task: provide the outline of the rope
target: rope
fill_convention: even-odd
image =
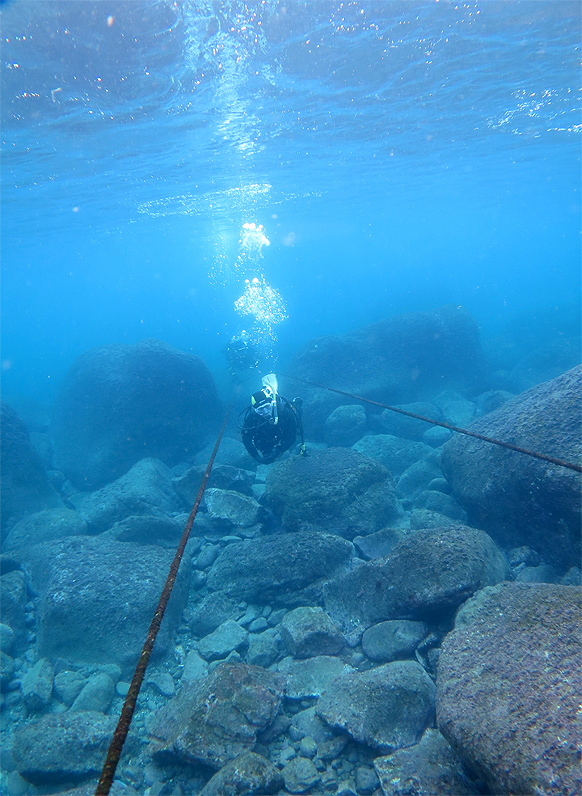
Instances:
[[[393,412],[427,422],[470,437],[530,456],[577,472],[582,473],[582,466],[524,448],[517,445],[484,435],[440,421],[429,418],[361,396],[296,377],[287,375],[286,377],[305,384],[322,389],[389,410]]]
[[[156,638],[172,591],[187,542],[219,448],[231,410],[229,407],[212,451],[193,506],[187,521],[155,612],[123,706],[117,726],[110,744],[100,778],[94,796],[108,796],[131,723],[137,699],[145,674]]]

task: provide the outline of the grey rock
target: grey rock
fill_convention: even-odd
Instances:
[[[441,616],[454,610],[476,591],[486,585],[492,585],[508,577],[509,570],[506,561],[491,538],[482,531],[463,526],[451,526],[447,528],[415,531],[406,535],[386,558],[362,563],[354,568],[333,578],[325,586],[325,606],[332,619],[352,643],[357,641],[366,628],[383,620],[402,618],[420,620],[436,615]]]
[[[429,491],[439,491],[446,495],[450,495],[450,486],[447,480],[440,477],[435,478],[428,484],[427,489]]]
[[[346,731],[356,740],[382,752],[387,752],[416,743],[424,731],[434,720],[435,685],[417,661],[394,661],[364,672],[356,672],[342,676],[334,681],[333,686],[319,700],[316,707],[316,713],[333,728]]]
[[[49,482],[41,459],[31,442],[28,430],[14,409],[3,402],[0,405],[0,463],[2,484],[0,509],[2,529],[9,528],[23,516],[49,508],[63,507],[62,500]]]
[[[383,410],[381,417],[381,425],[385,433],[404,438],[419,441],[429,427],[428,422],[396,413],[390,410]],[[433,420],[442,420],[442,416],[439,410],[434,404],[422,401],[412,402],[414,403],[395,405],[396,408]]]
[[[269,628],[263,632],[249,636],[249,643],[246,658],[247,663],[268,668],[277,661],[279,656],[280,640],[279,634],[276,630]]]
[[[197,558],[196,563],[197,570],[205,570],[212,566],[219,554],[220,550],[218,545],[212,544],[204,544]]]
[[[445,494],[441,491],[427,489],[420,493],[414,500],[414,507],[418,509],[425,509],[449,517],[450,519],[465,523],[467,522],[467,514],[450,495]]]
[[[15,666],[13,658],[4,651],[0,651],[0,686],[3,692],[11,680],[15,670]]]
[[[226,658],[233,651],[244,652],[248,646],[248,632],[233,620],[229,619],[224,622],[214,631],[200,640],[197,645],[198,652],[202,658],[209,662],[214,660]]]
[[[278,671],[287,678],[286,696],[290,699],[302,699],[320,697],[340,675],[352,672],[353,668],[336,657],[328,656],[319,656],[303,660],[295,660],[291,658],[285,658],[278,665]]]
[[[227,595],[259,604],[289,605],[320,601],[323,583],[335,572],[345,565],[350,558],[353,548],[350,542],[330,534],[300,532],[268,536],[229,545],[222,550],[208,575],[208,586],[211,590],[224,591]]]
[[[55,696],[66,706],[70,707],[83,689],[87,681],[85,677],[80,673],[76,671],[64,670],[55,675],[53,687]]]
[[[582,585],[582,573],[579,567],[574,566],[570,568],[566,573],[560,580],[561,585],[575,585],[579,586]]]
[[[437,794],[445,796],[475,796],[480,792],[475,784],[471,781],[454,751],[438,730],[429,727],[418,743],[408,748],[400,749],[385,757],[377,757],[374,762],[384,796],[410,796],[411,792],[420,796],[433,796]]]
[[[268,628],[268,622],[266,618],[261,616],[255,619],[249,624],[248,629],[250,633],[258,633],[262,632]]]
[[[481,416],[496,410],[509,400],[515,397],[513,393],[502,390],[491,390],[477,396],[475,403],[477,416]]]
[[[320,781],[320,775],[316,768],[311,760],[304,757],[297,757],[285,765],[281,773],[283,777],[285,788],[289,793],[304,793],[314,787]]]
[[[195,650],[190,650],[187,655],[182,673],[182,682],[199,680],[207,676],[208,672],[208,663],[202,658],[201,658]]]
[[[188,621],[190,629],[194,636],[206,636],[218,628],[222,623],[236,615],[237,609],[236,604],[232,599],[222,592],[216,592],[208,595],[197,605],[189,615]]]
[[[127,682],[121,681],[116,684],[115,691],[118,696],[124,699],[128,695],[131,684]]]
[[[427,445],[433,448],[437,448],[443,445],[452,435],[451,431],[441,426],[432,426],[425,431],[422,436],[422,441]]]
[[[560,581],[558,574],[552,566],[548,564],[541,564],[534,567],[525,567],[517,574],[516,579],[517,582],[526,583],[556,583]]]
[[[452,402],[461,401],[465,400],[463,396],[455,390],[450,388],[440,391],[432,400],[432,404],[442,411],[444,411],[446,405],[450,404]]]
[[[54,672],[52,664],[48,658],[42,658],[26,673],[22,679],[21,687],[24,700],[28,708],[33,711],[38,711],[45,707],[49,702],[51,698],[53,688]]]
[[[161,695],[168,697],[173,697],[176,691],[173,676],[168,672],[159,672],[149,676],[147,681],[150,686]]]
[[[14,632],[8,624],[0,623],[0,650],[8,654],[11,652],[14,644],[15,636]]]
[[[236,526],[249,527],[257,523],[264,514],[264,510],[253,498],[233,490],[207,488],[205,492],[205,501],[209,516],[228,527]]]
[[[274,794],[283,786],[283,780],[280,771],[263,757],[253,752],[245,752],[229,762],[214,775],[200,792],[200,796],[239,796],[243,794],[250,796],[254,794]]]
[[[114,523],[107,533],[109,537],[121,542],[130,542],[147,545],[160,544],[177,546],[182,534],[185,524],[172,517],[149,515],[129,516],[122,520]]]
[[[539,551],[559,572],[579,563],[581,555],[580,539],[581,511],[580,491],[582,477],[574,471],[460,435],[444,445],[442,457],[443,471],[451,485],[454,496],[467,512],[471,520],[487,530],[501,544],[508,547],[526,544]],[[475,421],[470,430],[495,438],[511,442],[525,448],[579,464],[582,460],[582,365],[505,402],[501,408]]]
[[[526,545],[525,545],[511,549],[508,553],[509,566],[513,569],[521,565],[535,567],[540,563],[540,558],[539,553]]]
[[[433,479],[442,477],[442,471],[440,465],[440,454],[434,450],[432,453],[408,467],[400,477],[397,483],[397,493],[400,498],[407,498],[412,500],[424,491]]]
[[[365,631],[362,638],[362,648],[367,657],[374,661],[387,662],[400,658],[412,657],[417,646],[427,635],[427,626],[422,622],[417,622],[409,620],[389,620],[372,626]]]
[[[54,443],[54,463],[79,489],[95,489],[118,478],[146,455],[160,460],[170,466],[186,460],[204,445],[220,415],[220,407],[215,385],[209,370],[198,357],[178,350],[158,340],[144,340],[132,345],[114,344],[87,351],[76,359],[64,380],[55,407],[51,431]]]
[[[319,756],[322,761],[329,761],[337,759],[341,754],[343,752],[349,741],[349,735],[336,735],[329,740],[323,741],[319,746]]]
[[[62,713],[42,716],[34,722],[22,725],[16,730],[13,746],[13,756],[18,772],[27,781],[40,786],[70,782],[81,781],[100,773],[116,722],[113,717],[106,717],[99,713]]]
[[[349,538],[357,534],[374,532],[399,517],[401,513],[391,475],[381,463],[375,462],[352,449],[336,447],[312,452],[309,457],[291,457],[274,465],[267,477],[265,496],[266,503],[287,529],[294,530],[309,527],[341,534]]]
[[[317,745],[334,737],[333,731],[318,717],[315,711],[315,705],[300,711],[293,716],[289,730],[290,736],[295,740],[300,740],[305,737],[310,737]]]
[[[460,390],[473,389],[482,373],[482,358],[477,324],[463,308],[447,306],[428,313],[410,313],[391,317],[341,336],[322,336],[308,342],[295,356],[287,369],[291,376],[320,384],[331,385],[347,392],[382,401],[390,405],[407,403],[436,392],[444,382]],[[347,402],[345,397],[314,387],[302,384],[301,392],[304,399],[303,416],[306,433],[310,439],[321,439],[325,420],[334,408]],[[289,391],[296,389],[295,381],[289,384]],[[284,394],[288,386],[283,382],[281,386]]]
[[[304,757],[312,759],[316,756],[317,752],[317,744],[315,740],[310,736],[305,736],[300,740],[299,754]]]
[[[172,485],[172,471],[158,459],[146,458],[139,461],[126,473],[110,484],[92,493],[78,493],[70,498],[77,511],[87,522],[91,533],[101,533],[107,530],[117,522],[136,515],[163,516],[179,510],[181,505]]]
[[[376,771],[368,766],[358,766],[356,773],[356,785],[357,793],[363,796],[368,796],[373,793],[378,787],[380,783]]]
[[[303,658],[321,655],[333,655],[340,651],[345,644],[345,638],[331,620],[328,614],[320,607],[299,607],[287,613],[281,623],[281,635],[286,646],[291,655],[298,658]]]
[[[35,586],[40,593],[38,640],[41,655],[91,663],[117,663],[124,671],[133,670],[136,653],[142,646],[174,555],[172,551],[156,547],[117,542],[99,537],[69,537],[62,540],[35,546],[27,551],[27,558]],[[190,569],[188,559],[183,559],[153,652],[153,660],[167,653],[187,599]]]
[[[450,517],[433,510],[425,509],[411,509],[409,521],[410,523],[410,531],[434,528],[450,527],[456,525],[460,526],[464,523],[452,521]]]
[[[25,547],[29,545],[69,536],[86,534],[89,530],[86,521],[76,512],[63,507],[43,510],[30,515],[17,522],[10,531],[3,545],[3,549],[7,551]]]
[[[224,464],[214,464],[207,483],[207,488],[215,488],[223,490],[233,490],[252,497],[255,474],[252,470],[248,470]],[[183,498],[185,505],[192,506],[199,490],[206,467],[204,464],[192,467],[184,473],[174,478],[173,482],[176,492]]]
[[[257,734],[269,726],[275,719],[281,703],[283,682],[281,678],[260,668],[238,663],[220,663],[204,681],[183,685],[178,694],[156,713],[155,719],[149,724],[149,733],[162,740],[153,746],[154,759],[162,761],[172,759],[188,764],[199,763],[218,770],[241,754],[254,749]]]
[[[390,472],[394,476],[399,476],[411,465],[432,452],[432,448],[422,442],[407,439],[389,434],[366,435],[353,445],[354,449],[372,460],[381,462]]]
[[[445,422],[460,428],[465,428],[474,420],[476,413],[476,407],[473,402],[460,398],[462,399],[446,402],[442,408]]]
[[[115,692],[115,683],[106,673],[99,673],[91,676],[86,683],[70,707],[70,712],[95,712],[106,713],[110,706]]]
[[[406,535],[407,531],[400,528],[384,528],[374,533],[364,536],[358,536],[353,539],[353,543],[360,556],[364,559],[382,558],[389,554],[398,542]]]
[[[249,471],[254,471],[257,466],[257,462],[249,455],[240,439],[235,439],[231,437],[224,437],[219,448],[216,458],[215,464],[220,465],[227,465]],[[195,461],[197,465],[202,465],[205,467],[211,455],[214,443],[212,442],[195,455]]]
[[[454,630],[444,638],[439,658],[437,684],[437,722],[440,730],[470,770],[483,777],[491,793],[579,793],[582,786],[579,752],[579,696],[582,691],[582,669],[579,664],[582,652],[581,587],[544,584],[503,583],[480,591],[458,612]]]
[[[17,771],[12,771],[6,776],[5,780],[7,796],[23,796],[28,792],[29,784],[19,775]]]
[[[324,428],[324,438],[329,446],[344,446],[349,447],[355,443],[362,437],[366,430],[367,423],[366,414],[364,407],[360,405],[342,405],[333,410],[326,420]]]
[[[336,796],[358,796],[354,782],[349,779],[343,781],[339,783],[338,788],[336,792]]]

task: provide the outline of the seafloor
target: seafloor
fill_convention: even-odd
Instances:
[[[227,426],[149,665],[112,794],[337,794],[343,796],[420,796],[432,794],[579,794],[582,790],[580,713],[581,673],[580,473],[564,465],[514,452],[381,408],[384,403],[580,466],[582,373],[578,338],[549,334],[541,346],[507,333],[481,343],[476,321],[459,307],[393,317],[343,336],[317,338],[296,353],[279,374],[281,394],[302,397],[308,457],[300,456],[296,446],[272,465],[257,465],[244,448],[234,419]],[[150,621],[230,398],[201,360],[157,340],[88,350],[73,365],[52,408],[18,396],[5,396],[2,406],[2,491],[1,622],[2,794],[93,793]],[[239,383],[233,418],[260,383]],[[314,385],[370,399],[368,403]]]

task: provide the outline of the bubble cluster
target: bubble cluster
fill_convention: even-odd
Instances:
[[[256,322],[262,325],[271,327],[280,323],[288,318],[285,303],[279,292],[262,279],[256,277],[251,280],[246,279],[244,292],[235,303],[235,309],[242,315],[250,315],[254,317]]]
[[[245,278],[243,293],[234,303],[234,308],[239,315],[252,317],[252,322],[248,328],[249,339],[265,364],[274,364],[276,357],[277,334],[274,328],[288,318],[286,306],[281,294],[267,282],[258,265],[263,256],[263,248],[271,245],[263,225],[247,222],[242,225],[239,243],[239,250],[235,265],[236,272]]]

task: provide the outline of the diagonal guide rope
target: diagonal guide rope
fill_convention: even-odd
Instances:
[[[426,417],[361,396],[338,389],[322,385],[297,377],[286,375],[285,377],[317,388],[322,389],[389,410],[396,413],[424,421],[430,424],[442,427],[461,434],[536,458],[577,472],[582,473],[582,466],[524,448],[517,445],[484,435],[443,422]]]
[[[204,474],[193,506],[187,521],[155,612],[150,625],[146,639],[127,694],[113,738],[110,744],[100,778],[95,791],[95,796],[108,796],[125,741],[130,727],[138,696],[145,674],[153,647],[172,591],[187,542],[220,445],[232,407],[232,403],[227,411]]]

